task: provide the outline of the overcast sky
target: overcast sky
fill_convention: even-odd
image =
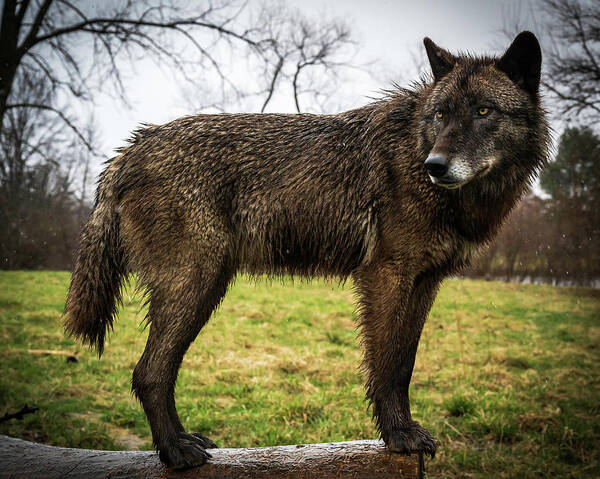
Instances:
[[[452,51],[463,50],[477,53],[492,52],[500,45],[508,46],[508,42],[502,38],[501,32],[505,17],[518,15],[522,26],[536,31],[530,20],[532,8],[532,1],[454,0],[450,1],[434,0],[405,1],[401,0],[284,0],[285,4],[313,17],[339,18],[347,22],[359,43],[360,50],[357,61],[364,63],[375,60],[374,75],[350,74],[344,96],[338,103],[351,107],[363,104],[381,88],[389,87],[392,80],[401,84],[413,79],[415,68],[411,52],[422,52],[422,38],[428,35],[439,45]],[[163,123],[182,115],[193,113],[182,98],[181,91],[183,84],[176,76],[161,70],[150,62],[138,62],[134,74],[126,82],[127,93],[131,100],[131,108],[127,108],[112,98],[99,95],[97,99],[96,120],[102,134],[103,151],[109,157],[136,126],[143,122]],[[275,99],[267,111],[294,112],[291,97]],[[250,7],[256,0],[249,0]]]

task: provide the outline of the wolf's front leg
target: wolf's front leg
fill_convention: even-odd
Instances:
[[[372,405],[375,419],[382,438],[392,452],[408,453],[420,452],[435,456],[436,442],[428,431],[412,420],[408,392],[419,339],[426,318],[438,288],[439,281],[432,277],[421,275],[415,279],[397,275],[401,268],[393,264],[373,265],[354,276],[361,298],[361,316],[360,321],[365,349],[364,366],[368,375],[366,383],[367,395]]]

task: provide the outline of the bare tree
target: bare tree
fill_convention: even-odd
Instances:
[[[542,80],[542,86],[554,96],[562,116],[573,120],[582,125],[592,126],[600,122],[600,9],[594,0],[538,0],[541,8],[538,12],[532,10],[529,14],[542,37],[545,56],[544,66],[545,70]],[[514,33],[524,28],[520,23],[520,9],[505,13],[505,24],[503,34],[512,38]]]
[[[198,88],[211,83],[203,71],[201,79],[185,90],[184,99],[196,111],[211,109],[220,111],[242,105],[245,110],[265,112],[275,99],[292,99],[294,109],[298,112],[313,110],[321,112],[329,112],[340,109],[339,91],[348,78],[350,71],[368,74],[367,70],[374,62],[359,64],[356,60],[358,46],[348,25],[338,19],[317,18],[305,14],[299,10],[290,8],[281,2],[271,2],[252,12],[251,18],[258,18],[266,36],[269,40],[269,48],[263,49],[260,55],[255,55],[247,59],[236,58],[235,65],[224,65],[221,73],[232,77],[239,76],[240,69],[247,72],[238,82],[246,86],[244,92],[237,90],[229,91],[230,84],[219,84],[212,88],[211,101],[207,102],[205,98],[198,98]],[[234,70],[230,76],[227,72],[228,66]],[[215,91],[221,93],[220,97],[214,95]],[[240,66],[240,59],[245,63]],[[217,76],[217,83],[222,80]]]
[[[317,29],[303,22],[296,29],[294,20],[277,15],[251,15],[246,4],[233,0],[214,0],[207,2],[177,2],[161,0],[131,0],[99,2],[74,2],[67,0],[4,0],[0,30],[0,125],[8,110],[21,107],[36,108],[52,113],[74,131],[81,142],[90,148],[80,127],[68,110],[54,102],[29,103],[21,100],[13,86],[19,75],[26,72],[38,76],[56,92],[55,98],[75,98],[85,101],[92,101],[97,88],[110,86],[119,99],[127,100],[123,80],[124,60],[130,63],[142,55],[151,57],[178,70],[190,81],[195,77],[190,72],[209,69],[219,77],[222,86],[237,95],[243,93],[237,82],[231,80],[224,72],[222,63],[216,55],[224,46],[244,48],[264,64],[266,106],[279,82],[283,64],[295,62],[293,77],[295,100],[299,108],[299,96],[308,89],[301,86],[300,75],[309,68],[319,66],[330,73],[344,63],[328,60],[351,41],[348,29],[334,22],[324,22]],[[281,24],[276,32],[275,22]]]
[[[192,9],[189,4],[155,0],[91,2],[74,2],[67,0],[4,0],[0,30],[0,125],[8,110],[21,107],[34,108],[53,113],[61,120],[91,149],[78,125],[64,109],[49,101],[30,103],[22,101],[18,91],[14,91],[14,83],[20,74],[34,74],[48,85],[55,94],[54,99],[60,96],[92,101],[94,93],[99,85],[110,85],[122,100],[126,100],[122,75],[122,59],[132,60],[142,55],[151,55],[166,63],[176,67],[186,74],[186,61],[179,52],[181,48],[171,34],[178,35],[195,48],[196,58],[195,64],[208,64],[219,72],[219,64],[210,51],[211,44],[216,41],[239,42],[259,53],[270,44],[260,34],[260,27],[234,29],[231,25],[243,9],[244,5],[239,6],[230,1],[204,3],[203,9]],[[201,44],[196,34],[199,30],[211,33],[206,44]]]
[[[65,125],[59,122],[52,121],[45,110],[38,111],[36,107],[25,106],[7,111],[4,120],[4,127],[0,132],[0,185],[11,195],[17,197],[24,184],[27,173],[34,163],[46,163],[51,164],[56,161],[57,146],[66,141],[65,131]],[[53,92],[36,77],[26,73],[18,78],[16,85],[22,98],[26,99],[27,103],[36,104],[52,103]]]
[[[549,30],[553,45],[547,55],[548,72],[544,85],[549,90],[560,100],[562,112],[572,117],[578,117],[584,123],[590,124],[600,121],[600,10],[597,4],[583,0],[543,0],[544,10],[549,20]]]
[[[355,52],[356,43],[353,39],[349,27],[340,21],[321,21],[308,18],[297,11],[287,12],[279,5],[277,9],[270,7],[264,8],[261,15],[266,21],[269,34],[274,40],[273,48],[264,62],[264,73],[270,80],[263,91],[266,95],[260,111],[264,111],[271,100],[275,89],[282,83],[287,83],[291,90],[296,111],[302,112],[300,97],[306,96],[325,110],[324,103],[336,89],[339,83],[341,70],[349,68],[360,68],[351,61]]]
[[[76,213],[80,208],[74,203],[72,194],[73,178],[80,175],[77,155],[63,160],[61,150],[76,147],[65,123],[54,121],[49,112],[29,107],[8,110],[5,116],[5,126],[0,132],[0,257],[3,268],[36,268],[42,266],[60,268],[68,267],[77,236],[80,220]],[[22,96],[32,103],[51,101],[52,94],[47,85],[26,74],[19,77],[16,85]]]

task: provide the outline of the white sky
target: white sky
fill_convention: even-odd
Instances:
[[[350,26],[360,44],[359,61],[365,63],[371,60],[378,61],[375,78],[358,73],[350,78],[341,103],[351,106],[362,105],[381,88],[387,88],[392,80],[405,85],[410,79],[416,79],[411,52],[423,52],[422,39],[428,35],[439,45],[452,51],[465,50],[478,53],[491,52],[499,45],[509,46],[501,34],[504,18],[511,13],[520,15],[522,26],[536,30],[529,20],[533,1],[505,0],[473,0],[426,0],[414,1],[392,0],[328,0],[284,0],[285,5],[297,8],[308,15],[342,19]],[[126,108],[113,98],[101,95],[96,99],[95,117],[101,132],[102,150],[109,158],[134,128],[143,122],[160,124],[183,115],[193,113],[192,109],[186,107],[181,94],[183,83],[167,71],[162,71],[151,62],[139,62],[135,67],[135,73],[124,83],[133,108]],[[290,97],[276,99],[269,107],[268,111],[294,112]]]

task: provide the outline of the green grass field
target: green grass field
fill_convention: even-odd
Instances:
[[[442,287],[421,339],[411,390],[412,414],[441,441],[435,460],[427,462],[431,477],[450,478],[514,477],[519,478],[565,477],[600,478],[600,290],[449,280]],[[177,384],[177,406],[186,429],[205,433],[223,447],[247,447],[374,438],[376,433],[365,404],[361,377],[357,370],[362,356],[355,326],[352,288],[324,282],[252,282],[240,277],[187,354]],[[41,408],[35,414],[0,424],[0,433],[61,446],[109,449],[151,449],[150,431],[141,407],[130,393],[130,375],[145,345],[142,299],[127,290],[120,316],[102,358],[64,337],[60,318],[68,285],[68,272],[0,272],[0,414],[17,411],[26,403]],[[64,356],[33,354],[32,348],[76,352],[80,362],[69,363]]]

